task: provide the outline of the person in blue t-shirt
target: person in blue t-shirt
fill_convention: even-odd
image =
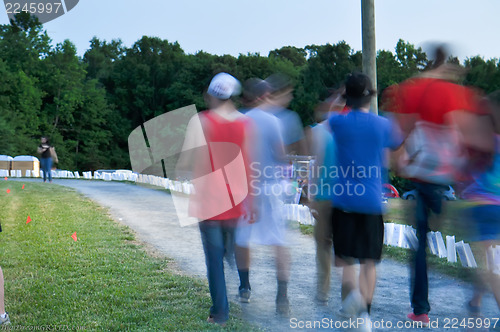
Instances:
[[[343,313],[350,316],[360,316],[368,320],[376,281],[376,270],[375,265],[381,258],[384,233],[382,195],[382,169],[387,148],[395,149],[401,145],[402,140],[396,127],[387,119],[371,113],[369,108],[371,99],[376,94],[368,77],[360,72],[348,75],[345,85],[346,105],[351,108],[349,113],[332,115],[328,120],[337,148],[337,164],[331,169],[330,176],[336,179],[331,192],[335,202],[332,214],[332,225],[336,266],[343,267],[342,287]],[[356,262],[360,262],[359,279],[356,278],[354,266]],[[355,287],[359,283],[359,290]]]

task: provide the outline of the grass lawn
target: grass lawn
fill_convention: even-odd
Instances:
[[[171,260],[147,253],[144,246],[136,242],[131,230],[114,222],[104,209],[70,189],[55,185],[27,182],[22,190],[23,182],[5,181],[0,181],[0,220],[3,231],[0,235],[1,266],[5,277],[5,303],[13,326],[63,326],[74,329],[124,331],[223,330],[205,322],[211,303],[206,282],[180,275]],[[239,307],[231,306],[232,315],[227,327],[231,330],[255,330],[238,317]],[[78,240],[74,241],[71,236],[76,231]],[[32,221],[26,224],[28,215]]]

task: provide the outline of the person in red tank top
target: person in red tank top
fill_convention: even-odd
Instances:
[[[248,156],[246,149],[250,122],[248,118],[237,111],[230,97],[240,94],[240,83],[232,76],[226,73],[219,73],[212,80],[208,88],[206,100],[211,109],[201,112],[189,122],[183,150],[189,150],[191,158],[188,164],[193,169],[192,184],[195,192],[190,196],[189,207],[189,215],[200,220],[199,225],[206,261],[208,281],[212,304],[207,322],[224,325],[229,318],[229,309],[224,272],[224,256],[233,262],[234,244],[234,235],[238,219],[248,211],[249,190],[248,179]]]

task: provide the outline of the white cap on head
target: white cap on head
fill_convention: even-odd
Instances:
[[[241,90],[241,84],[237,79],[230,75],[226,73],[222,72],[214,76],[208,88],[207,93],[212,96],[222,100],[226,100],[233,96],[240,94]]]

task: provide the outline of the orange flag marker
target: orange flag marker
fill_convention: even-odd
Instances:
[[[74,241],[77,241],[77,236],[75,231],[71,236]]]
[[[29,215],[27,218],[26,224],[27,224],[32,221]]]
[[[8,177],[5,177],[4,180],[8,180]]]
[[[9,194],[10,193],[10,189],[8,189],[5,191]]]
[[[22,187],[23,190],[25,188],[25,184],[23,184]]]

